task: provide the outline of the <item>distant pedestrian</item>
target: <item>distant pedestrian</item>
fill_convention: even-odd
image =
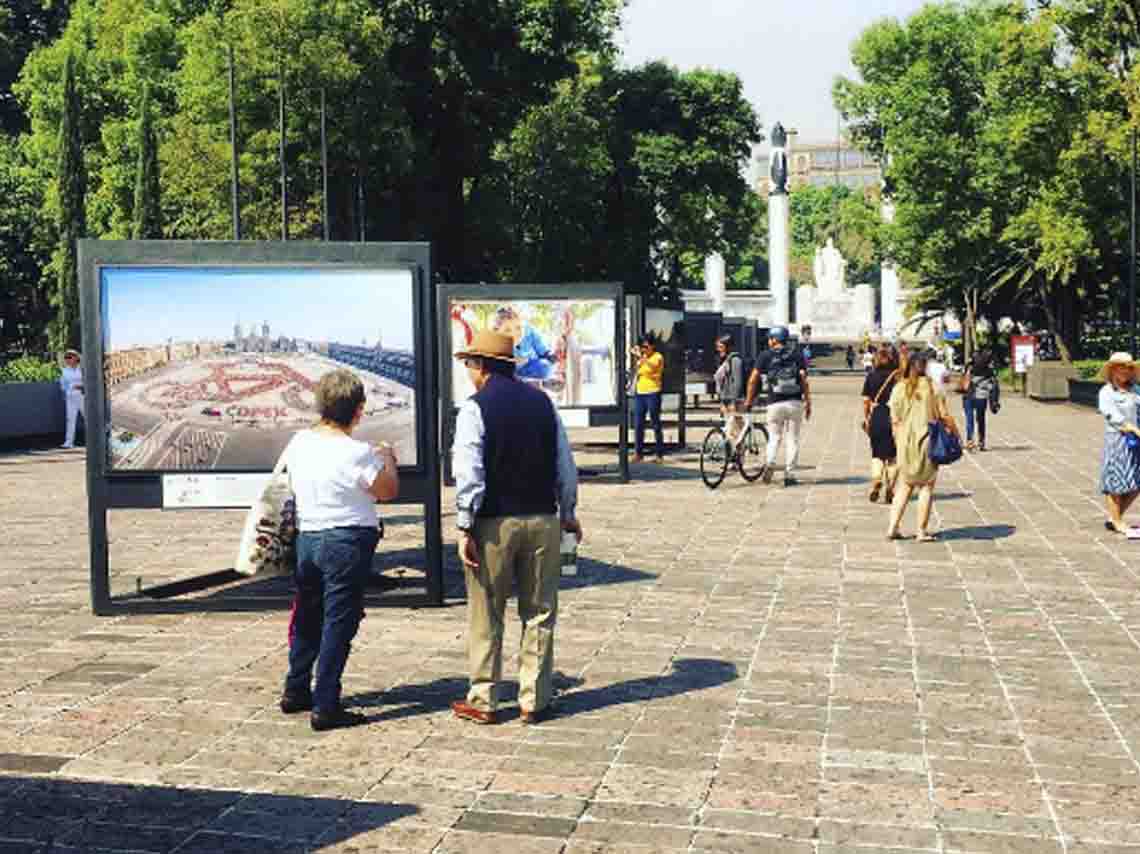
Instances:
[[[938,467],[928,456],[927,441],[930,422],[937,419],[942,421],[951,432],[957,433],[957,428],[948,412],[944,396],[939,393],[927,374],[927,361],[923,354],[908,357],[906,373],[893,389],[889,405],[898,455],[899,477],[902,483],[896,488],[887,535],[888,539],[901,539],[899,527],[912,494],[917,488],[919,492],[918,507],[918,542],[927,542],[934,539],[929,527]]]
[[[341,681],[353,641],[363,616],[364,594],[380,533],[375,502],[392,500],[399,492],[397,458],[389,445],[375,447],[351,437],[365,410],[365,388],[353,372],[341,368],[323,375],[314,390],[320,421],[315,427],[296,433],[283,454],[295,498],[298,529],[295,608],[291,629],[288,673],[279,706],[285,714],[311,709],[311,728],[320,731],[366,723],[365,716],[342,708]],[[315,664],[315,686],[311,686]]]
[[[655,343],[651,335],[643,335],[634,349],[633,355],[636,360],[635,405],[635,455],[634,462],[641,462],[644,458],[644,446],[645,416],[648,414],[655,433],[656,445],[656,462],[663,462],[664,444],[661,409],[662,401],[663,374],[665,367],[664,356],[656,350]]]
[[[874,359],[874,349],[869,347],[862,353],[862,365],[865,375],[869,375],[873,369]]]
[[[849,344],[846,349],[845,358],[848,369],[850,371],[854,369],[855,359],[855,351],[852,345]]]
[[[931,380],[938,394],[944,397],[950,392],[949,370],[943,361],[938,351],[933,348],[928,348],[924,354],[927,364],[927,375]]]
[[[554,638],[561,567],[560,532],[572,532],[580,541],[582,531],[576,517],[577,471],[564,426],[548,395],[515,378],[515,354],[511,338],[484,330],[456,358],[461,359],[476,393],[462,405],[457,417],[453,453],[460,557],[464,567],[469,619],[467,645],[470,685],[465,699],[451,702],[455,716],[481,724],[498,723],[498,683],[502,677],[502,649],[506,604],[515,587],[523,634],[519,654],[519,704],[523,723],[535,723],[547,714],[553,693]]]
[[[720,363],[714,375],[714,382],[722,414],[725,418],[727,439],[734,445],[743,431],[743,419],[740,413],[744,408],[745,384],[743,357],[735,351],[735,342],[733,336],[726,334],[717,339],[715,347]]]
[[[758,357],[748,382],[745,410],[749,409],[756,399],[763,375],[768,381],[767,423],[769,435],[763,479],[766,484],[771,482],[780,444],[785,440],[785,460],[784,487],[797,484],[795,473],[800,447],[800,434],[803,421],[810,420],[812,408],[807,364],[800,352],[787,345],[788,331],[783,327],[773,327],[769,333],[769,348]]]
[[[897,472],[896,458],[897,452],[892,429],[889,402],[898,377],[894,351],[887,345],[881,345],[876,354],[873,370],[866,378],[862,392],[863,424],[870,441],[872,461],[872,482],[868,498],[873,503],[878,501],[881,492],[885,489],[885,501],[888,505],[893,501]]]
[[[990,353],[982,351],[975,355],[961,381],[967,440],[966,450],[986,451],[987,421],[987,410],[998,404],[999,386],[992,365]],[[978,429],[978,443],[974,443],[975,421]]]
[[[85,398],[83,376],[80,364],[80,352],[69,348],[64,355],[64,365],[62,369],[59,384],[63,394],[65,406],[65,440],[61,447],[70,450],[74,445],[79,417],[83,414]]]
[[[1102,368],[1100,376],[1105,382],[1098,395],[1098,409],[1106,421],[1100,480],[1100,489],[1104,497],[1108,519],[1104,526],[1109,530],[1124,534],[1127,530],[1122,518],[1140,493],[1140,396],[1136,388],[1136,365],[1129,353],[1115,352]]]

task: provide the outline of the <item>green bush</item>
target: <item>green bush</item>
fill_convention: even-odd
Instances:
[[[60,368],[55,362],[31,356],[24,355],[0,366],[0,383],[52,382],[60,377]]]

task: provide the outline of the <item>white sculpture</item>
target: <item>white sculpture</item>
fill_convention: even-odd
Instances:
[[[843,293],[846,287],[846,271],[847,263],[842,254],[835,246],[833,239],[829,237],[825,247],[817,249],[813,263],[813,272],[816,285],[822,295],[835,295]]]

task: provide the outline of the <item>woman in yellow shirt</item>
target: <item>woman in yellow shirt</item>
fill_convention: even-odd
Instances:
[[[664,356],[656,350],[654,341],[650,335],[643,335],[639,341],[639,346],[633,347],[633,354],[637,360],[636,365],[635,404],[635,455],[634,462],[641,462],[644,458],[644,417],[648,413],[655,432],[656,442],[656,462],[663,462],[664,442],[661,415],[662,391],[662,381],[664,369]]]

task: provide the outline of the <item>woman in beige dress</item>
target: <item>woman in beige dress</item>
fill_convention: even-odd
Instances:
[[[936,419],[942,420],[953,433],[958,434],[957,426],[950,415],[944,396],[937,392],[926,374],[927,364],[924,356],[916,355],[910,357],[905,370],[904,379],[895,386],[890,398],[889,406],[896,447],[900,482],[895,493],[887,536],[890,540],[901,539],[899,526],[913,491],[918,490],[918,533],[916,539],[920,542],[931,542],[935,537],[928,531],[938,467],[929,458],[927,446],[929,423]]]

